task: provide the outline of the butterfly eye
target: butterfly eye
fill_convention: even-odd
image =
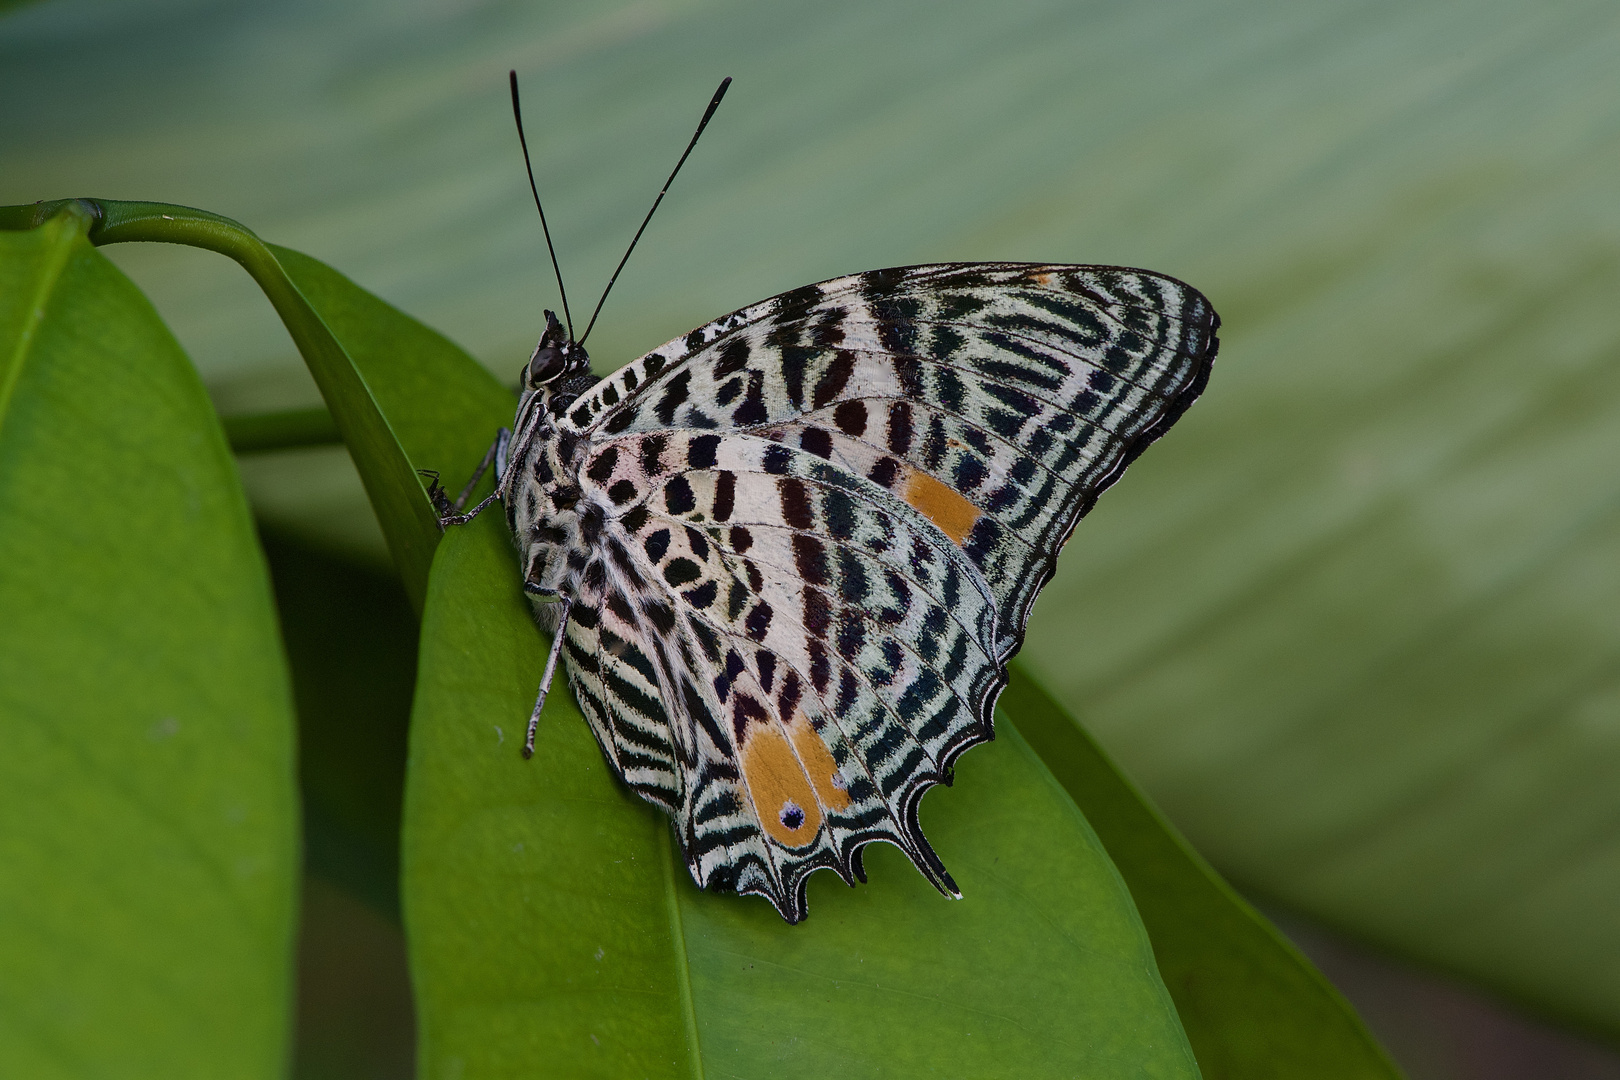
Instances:
[[[526,368],[526,382],[531,387],[537,387],[559,376],[566,366],[566,360],[561,350],[553,346],[546,346],[536,350]]]

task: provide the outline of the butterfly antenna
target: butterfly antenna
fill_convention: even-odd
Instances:
[[[720,84],[712,98],[688,145],[663,186],[610,279],[595,309],[585,332],[578,343],[582,345],[590,333],[608,295],[654,213],[721,102],[732,81],[731,77],[726,77]]]
[[[513,111],[522,149],[531,190],[541,223],[560,293],[570,340],[574,338],[570,312],[561,272],[535,182],[522,121],[517,76],[515,70],[510,70],[509,79]]]

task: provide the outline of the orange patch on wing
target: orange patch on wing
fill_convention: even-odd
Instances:
[[[808,772],[816,795],[824,806],[835,811],[845,810],[850,804],[851,800],[830,750],[807,717],[797,712],[788,726],[789,736],[801,762]]]
[[[909,469],[902,496],[907,502],[930,519],[960,547],[981,515],[980,510],[956,491],[927,473]]]
[[[811,785],[788,740],[776,725],[749,724],[742,746],[741,772],[763,828],[774,840],[788,847],[802,847],[814,841],[821,825],[822,815]]]

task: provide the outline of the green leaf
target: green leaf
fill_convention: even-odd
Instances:
[[[493,443],[497,427],[511,425],[516,406],[516,395],[450,340],[363,289],[337,271],[308,256],[280,247],[271,247],[278,261],[345,349],[398,440],[412,468],[437,470],[454,496]],[[407,587],[416,593],[426,586],[426,577]]]
[[[1320,1080],[1393,1080],[1401,1075],[1343,998],[1299,951],[1218,876],[1106,756],[1072,717],[1017,668],[1000,705],[1019,720],[1019,729],[1093,825],[1128,886],[1151,938],[1157,962],[1198,1059],[1204,1080],[1265,1080],[1307,1076]]]
[[[142,295],[84,239],[89,219],[72,206],[31,232],[0,232],[0,580],[0,868],[0,1060],[10,1074],[33,1077],[281,1077],[285,1068],[298,861],[292,709],[265,569],[222,431],[194,370]]]
[[[421,469],[445,470],[448,477],[470,475],[494,437],[495,427],[479,421],[492,412],[509,418],[516,400],[491,375],[447,339],[370,294],[319,261],[289,249],[265,245],[246,227],[210,212],[166,204],[85,199],[73,201],[95,218],[88,235],[95,244],[142,241],[184,244],[222,253],[242,264],[265,293],[298,346],[327,403],[330,416],[356,464],[412,601],[420,608],[431,553],[437,542],[436,517],[416,472]],[[239,434],[252,450],[327,437],[324,418],[306,411],[257,421]],[[69,200],[0,208],[0,227],[23,228],[39,223]]]
[[[548,700],[533,761],[518,754],[546,648],[519,589],[515,555],[499,521],[490,514],[448,534],[437,555],[426,610],[408,769],[404,846],[404,903],[419,1014],[421,1075],[527,1076],[539,1067],[572,1076],[1197,1076],[1197,1071],[1128,893],[1078,809],[1004,717],[998,740],[963,759],[955,786],[924,801],[924,825],[966,896],[960,903],[941,898],[897,851],[875,844],[867,860],[870,884],[850,890],[825,873],[811,880],[808,921],[788,927],[764,901],[697,891],[676,853],[665,817],[617,784],[561,682]]]
[[[319,255],[454,337],[501,371],[516,370],[553,288],[514,148],[502,72],[515,62],[524,78],[540,188],[575,296],[595,297],[720,73],[738,81],[616,288],[590,345],[606,368],[736,306],[831,274],[933,259],[1018,258],[1124,263],[1169,271],[1205,290],[1226,319],[1225,348],[1208,395],[1083,522],[1037,612],[1023,659],[1221,869],[1244,887],[1405,957],[1419,957],[1569,1019],[1620,1032],[1620,921],[1610,917],[1620,872],[1620,694],[1612,677],[1620,542],[1595,524],[1614,500],[1615,399],[1600,382],[1614,368],[1616,23],[1606,3],[1337,6],[1282,3],[993,4],[652,5],[616,0],[444,10],[372,3],[103,11],[91,21],[72,3],[40,3],[0,23],[0,198],[26,200],[94,184],[230,208],[265,233]],[[278,331],[254,332],[260,298],[143,245],[113,254],[129,264],[213,379],[292,357]],[[241,41],[318,41],[327,55],[365,58],[348,79]]]
[[[504,406],[509,417],[514,400],[494,378],[445,338],[374,297],[317,260],[287,249],[267,246],[240,224],[209,212],[167,204],[78,199],[72,203],[95,218],[88,235],[97,244],[142,241],[183,244],[223,253],[243,266],[264,291],[302,353],[358,469],[412,601],[420,608],[430,557],[438,538],[437,519],[415,470],[434,467],[469,475],[494,436],[493,426],[482,431],[476,421],[492,404]],[[23,228],[34,225],[71,201],[0,207],[0,227]],[[260,441],[285,442],[294,418],[284,416],[257,434]],[[322,425],[306,413],[299,436],[306,437]]]
[[[283,534],[261,527],[261,540],[270,568],[297,708],[300,789],[303,801],[306,871],[339,886],[397,921],[399,838],[407,731],[416,667],[418,621],[396,576],[384,570],[358,566],[290,541]]]
[[[94,217],[88,236],[97,245],[140,241],[180,244],[218,252],[236,260],[262,289],[301,352],[351,453],[409,594],[419,608],[437,533],[437,519],[420,481],[355,362],[278,261],[277,254],[239,223],[210,212],[170,204],[81,199],[0,208],[0,227],[27,227],[71,202]],[[300,263],[308,273],[310,259]]]
[[[330,412],[323,407],[225,416],[222,420],[232,451],[238,454],[253,453],[341,443],[342,439]]]

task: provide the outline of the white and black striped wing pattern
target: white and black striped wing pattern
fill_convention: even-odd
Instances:
[[[597,502],[613,507],[584,574],[565,650],[571,682],[604,750],[629,785],[670,812],[696,881],[766,896],[790,922],[803,918],[805,877],[825,865],[847,880],[861,876],[860,847],[874,839],[895,842],[943,892],[956,889],[917,826],[918,803],[965,749],[992,737],[991,712],[1035,599],[1076,521],[1146,445],[1163,433],[1201,392],[1217,348],[1215,312],[1196,290],[1162,275],[1122,268],[1021,264],[949,264],[870,272],[804,287],[717,320],[625,367],[572,402],[561,426],[587,443],[580,482]]]

